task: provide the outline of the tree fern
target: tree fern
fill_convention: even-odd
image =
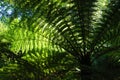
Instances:
[[[10,34],[15,34],[12,39],[15,40],[12,44],[12,49],[19,49],[16,51],[22,50],[23,54],[25,52],[33,51],[33,52],[35,56],[35,52],[37,48],[39,52],[40,50],[47,55],[50,54],[56,55],[57,54],[53,52],[55,51],[62,52],[68,53],[74,56],[78,63],[77,64],[77,68],[81,68],[78,74],[81,75],[81,79],[84,80],[91,80],[92,78],[92,73],[94,73],[94,69],[93,68],[96,61],[100,59],[100,57],[113,52],[118,53],[120,47],[119,43],[120,17],[119,18],[120,10],[120,1],[118,0],[88,0],[90,1],[84,0],[86,1],[80,0],[60,0],[62,1],[54,0],[40,0],[42,1],[34,0],[35,1],[29,0],[10,0],[11,4],[15,6],[14,16],[12,16],[10,25],[11,24],[13,24],[10,29]],[[19,18],[18,22],[16,24],[14,21]],[[38,53],[42,56],[41,52]],[[32,56],[32,53],[28,54]],[[8,2],[9,2],[8,0],[4,0]],[[47,51],[47,48],[51,48],[49,49]],[[60,58],[56,56],[56,58],[58,58],[59,59]],[[52,49],[54,49],[54,51],[51,50]],[[13,32],[12,30],[13,27]]]

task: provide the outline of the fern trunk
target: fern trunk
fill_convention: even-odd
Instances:
[[[81,80],[91,80],[91,76],[92,74],[90,70],[84,68],[84,69],[81,70]]]
[[[81,69],[81,80],[92,80],[91,77],[92,77],[92,73],[90,68],[91,66],[90,55],[86,55],[82,57],[81,63],[83,66]]]

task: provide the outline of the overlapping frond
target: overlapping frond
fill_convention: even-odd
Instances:
[[[13,4],[15,7],[14,15],[12,16],[10,26],[11,24],[10,30],[10,34],[12,43],[12,47],[11,50],[19,52],[21,49],[23,54],[24,52],[28,53],[30,53],[23,57],[32,61],[30,62],[39,60],[41,67],[43,64],[45,60],[46,62],[45,66],[49,67],[50,66],[49,61],[54,63],[53,59],[55,59],[54,56],[58,57],[57,53],[58,54],[63,57],[57,59],[60,61],[59,59],[63,59],[66,55],[67,54],[62,54],[67,52],[71,54],[81,62],[79,63],[85,64],[89,64],[91,60],[91,56],[95,59],[106,53],[109,53],[113,51],[118,51],[120,48],[120,38],[119,34],[120,26],[120,15],[119,17],[120,11],[120,1],[118,0],[65,0],[39,0],[41,1],[35,0],[5,0]],[[51,71],[51,69],[49,70],[43,70],[43,73],[51,73],[51,74],[57,71],[58,69],[56,68]],[[16,19],[19,21],[17,22],[15,24]],[[57,67],[53,65],[52,65],[52,67]],[[28,56],[29,58],[26,57]],[[40,60],[38,59],[41,58]]]
[[[95,6],[94,3],[94,2],[98,2],[96,0],[87,2],[87,1],[67,1],[47,0],[49,1],[45,0],[47,1],[38,1],[40,2],[35,1],[31,3],[31,1],[24,2],[20,1],[20,5],[17,5],[18,8],[19,6],[22,10],[21,10],[22,15],[21,22],[27,22],[29,26],[34,25],[33,27],[28,27],[32,30],[39,30],[43,28],[44,30],[44,32],[49,32],[46,34],[50,35],[51,41],[56,44],[63,48],[70,53],[72,53],[72,55],[78,56],[83,55],[87,52],[84,51],[87,50],[88,45],[90,45],[87,38],[89,37],[90,29],[91,18],[90,16],[92,15],[93,7]],[[27,13],[31,14],[28,17]],[[28,19],[27,21],[26,19],[26,14]],[[90,7],[85,7],[85,6],[89,6]],[[22,11],[26,11],[22,13]],[[61,45],[61,43],[63,44],[65,45]],[[33,11],[32,12],[32,13],[29,12]],[[37,20],[34,19],[38,18],[37,19]],[[32,20],[31,18],[32,16]],[[38,25],[40,26],[37,26]]]
[[[119,28],[120,30],[119,26],[120,28],[119,24],[120,20],[119,15],[120,13],[119,8],[120,10],[119,1],[110,1],[112,2],[108,3],[108,5],[107,5],[105,10],[103,10],[101,16],[102,16],[100,20],[96,23],[98,27],[95,28],[95,33],[94,37],[96,38],[94,38],[92,46],[94,46],[94,51],[96,50],[95,54],[96,53],[100,54],[101,53],[101,51],[106,50],[106,49],[109,50],[108,52],[113,51],[115,50],[115,49],[111,49],[114,47],[116,47],[116,50],[118,50],[119,50]],[[105,52],[102,54],[107,53],[107,52],[106,52]],[[98,52],[100,51],[100,53]]]
[[[10,68],[9,64],[4,67],[0,68],[3,70],[5,70],[5,69],[10,71],[10,73],[8,73],[5,75],[4,75],[4,71],[0,71],[0,73],[5,76],[11,77],[16,75],[15,80],[16,78],[23,79],[27,79],[25,78],[19,78],[20,77],[18,76],[23,76],[22,73],[23,72],[18,70],[22,69],[27,71],[25,72],[31,72],[29,73],[25,73],[26,77],[31,79],[35,78],[36,80],[38,76],[40,80],[41,79],[49,78],[54,79],[51,77],[57,78],[59,76],[61,77],[64,73],[66,76],[66,74],[69,70],[74,69],[75,66],[77,66],[78,65],[73,66],[69,67],[69,65],[73,65],[75,63],[74,60],[73,56],[69,55],[62,49],[57,46],[47,42],[49,41],[43,36],[39,34],[41,33],[34,33],[31,31],[25,30],[25,28],[16,27],[11,25],[10,29],[8,29],[6,37],[6,41],[7,40],[12,44],[7,46],[9,46],[9,48],[5,48],[1,45],[0,49],[0,53],[3,55],[4,52],[5,56],[9,58],[11,63],[11,59],[16,62],[12,62],[11,65],[13,67],[14,71],[12,72]],[[8,75],[12,73],[15,74],[15,75]],[[16,71],[19,71],[19,74],[16,73]],[[29,75],[34,75],[31,77],[27,75]],[[29,70],[33,68],[35,69],[31,70]],[[55,58],[58,57],[59,57],[59,59]],[[14,68],[14,64],[16,65]],[[6,46],[5,43],[4,46]],[[6,68],[7,67],[9,68]],[[40,75],[37,75],[38,74]]]

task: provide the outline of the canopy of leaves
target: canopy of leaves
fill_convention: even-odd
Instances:
[[[6,10],[10,17],[1,17],[11,23],[1,24],[0,29],[0,51],[2,64],[2,68],[0,70],[0,74],[4,75],[6,78],[11,77],[11,80],[15,79],[26,80],[26,79],[33,80],[55,80],[79,80],[79,75],[81,74],[81,70],[87,66],[87,68],[92,70],[93,72],[92,76],[93,80],[97,78],[101,80],[101,79],[105,80],[107,79],[111,80],[119,78],[118,70],[120,72],[120,56],[119,52],[120,44],[120,32],[119,34],[120,28],[120,1],[118,0],[79,0],[33,0],[3,0],[2,4],[7,2],[8,6],[15,6],[10,8],[11,10],[6,9]],[[112,73],[105,71],[109,69]],[[0,6],[2,11],[4,7]],[[107,76],[112,75],[111,78]],[[113,66],[110,69],[109,66]],[[25,74],[23,75],[23,71]],[[7,64],[6,62],[7,59]]]

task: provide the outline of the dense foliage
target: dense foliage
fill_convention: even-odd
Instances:
[[[1,0],[0,5],[0,17],[1,21],[0,26],[0,79],[3,80],[119,80],[120,78],[120,31],[120,0],[39,0]]]

